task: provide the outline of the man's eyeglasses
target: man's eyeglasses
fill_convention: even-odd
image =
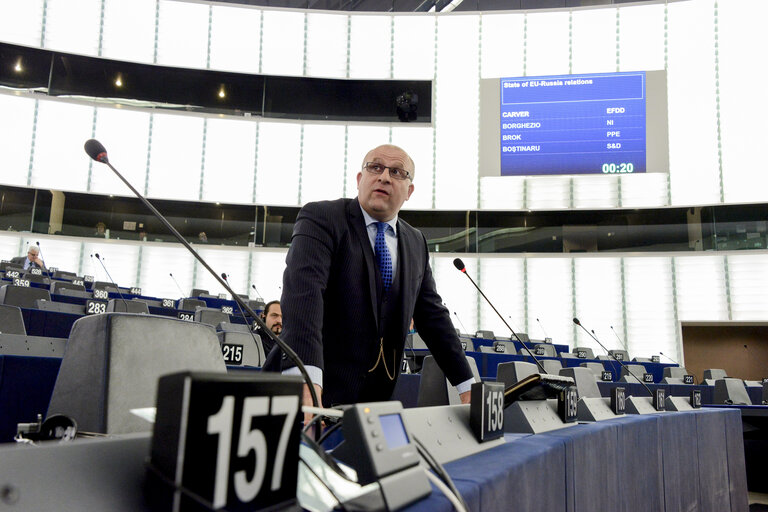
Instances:
[[[400,168],[384,166],[383,164],[372,162],[366,162],[364,168],[369,172],[376,175],[381,175],[387,169],[391,178],[399,180],[411,179],[410,172]]]

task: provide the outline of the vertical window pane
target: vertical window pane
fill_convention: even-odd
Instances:
[[[392,143],[404,149],[414,161],[415,167],[414,191],[409,200],[404,203],[403,207],[407,209],[424,209],[428,210],[432,208],[433,170],[433,129],[430,127],[398,126],[392,128]]]
[[[79,0],[75,2],[64,0],[47,0],[46,5],[45,34],[45,48],[53,49],[65,52],[89,55],[98,55],[99,45],[99,34],[101,23],[101,0]]]
[[[613,257],[573,257],[574,267],[575,316],[589,329],[594,329],[596,337],[609,349],[623,349],[623,303],[621,285],[621,258]],[[605,354],[604,350],[581,329],[577,327],[575,346],[592,348],[595,354]],[[616,332],[611,331],[612,326]]]
[[[350,52],[350,78],[362,78],[366,79],[383,78],[390,78],[390,64],[392,31],[391,24],[392,20],[391,16],[379,15],[356,15],[351,15]]]
[[[157,43],[157,63],[177,67],[206,68],[207,56],[209,6],[204,4],[190,3],[167,0],[159,0],[159,13]]]
[[[184,248],[178,245],[163,243],[146,243],[142,246],[140,279],[138,285],[142,290],[142,294],[150,296],[175,299],[183,297],[188,297],[193,287],[192,282],[193,270],[195,262],[194,257]]]
[[[739,255],[727,255],[730,289],[730,295],[732,314],[731,320],[737,321],[744,320],[763,320],[768,319],[768,258],[765,254],[753,255]]]
[[[100,107],[97,112],[96,138],[103,143],[108,152],[110,161],[131,184],[139,191],[143,193],[146,179],[148,134],[150,117],[148,113],[123,109]],[[94,162],[91,171],[91,192],[121,195],[125,196],[132,194],[126,185],[107,167]]]
[[[130,244],[117,242],[113,243],[103,242],[85,242],[84,247],[84,257],[89,261],[84,264],[84,272],[95,277],[97,281],[109,282],[113,281],[120,287],[131,287],[136,286],[139,247],[138,243]],[[98,253],[102,263],[94,256]]]
[[[250,296],[254,298],[260,297],[266,302],[273,300],[280,299],[282,292],[282,280],[285,267],[285,260],[287,251],[283,249],[262,249],[252,252],[251,275],[251,283],[257,290],[249,289]]]
[[[567,74],[569,70],[569,42],[568,38],[569,30],[569,12],[532,12],[527,14],[527,37],[526,41],[527,55],[526,61],[527,67],[526,76],[544,75]]]
[[[350,125],[348,128],[347,151],[346,197],[357,197],[357,174],[361,171],[364,158],[368,152],[378,146],[389,142],[389,129],[384,126],[360,125]]]
[[[527,187],[527,208],[532,209],[568,209],[570,205],[571,181],[571,177],[537,177],[527,179],[526,183]]]
[[[330,125],[306,124],[304,128],[304,137],[302,163],[301,204],[313,201],[337,199],[341,197],[344,172],[344,125]]]
[[[537,318],[543,324],[555,343],[572,345],[574,326],[572,322],[573,312],[571,295],[572,283],[571,262],[570,258],[528,258],[527,266],[528,313],[527,324],[530,330],[536,323]]]
[[[524,47],[524,14],[482,14],[482,63],[481,78],[488,78],[523,76],[524,55],[523,51]]]
[[[484,327],[478,322],[477,307],[478,293],[464,275],[457,271],[453,263],[454,255],[431,253],[433,276],[437,284],[437,291],[451,314],[455,327],[460,329],[462,333],[469,333],[473,334]],[[479,258],[467,255],[461,256],[470,275],[478,276]]]
[[[347,34],[348,16],[344,15],[312,13],[307,13],[306,75],[314,77],[345,78],[347,71]]]
[[[669,192],[669,174],[665,173],[649,173],[645,174],[620,176],[622,205],[624,207],[641,207],[664,206],[669,204],[668,198]]]
[[[261,122],[259,129],[256,198],[256,203],[271,205],[298,205],[298,185],[301,125],[296,123]]]
[[[257,74],[259,70],[260,48],[260,29],[262,10],[244,7],[234,7],[214,5],[212,9],[210,64],[211,69]]]
[[[304,22],[305,16],[302,12],[278,11],[263,11],[262,74],[299,76],[303,75],[304,55]]]
[[[256,122],[248,120],[226,119],[216,119],[210,118],[207,124],[204,175],[202,193],[202,200],[232,203],[251,203],[253,196],[253,182],[255,158],[256,130]]]
[[[709,321],[728,320],[728,308],[725,284],[725,270],[724,257],[720,255],[705,255],[701,256],[688,256],[674,257],[678,314],[679,320],[698,321],[705,320]]]
[[[29,167],[35,100],[19,96],[0,94],[0,112],[2,112],[2,122],[0,122],[0,152],[3,156],[3,164],[0,182],[5,184],[26,186]]]
[[[525,206],[525,200],[524,195],[526,178],[522,177],[508,177],[481,177],[480,181],[481,193],[481,198],[480,209],[523,209]]]
[[[435,16],[413,16],[399,15],[394,17],[394,36],[393,59],[394,63],[393,78],[398,79],[412,79],[431,80],[434,74]]]
[[[724,193],[726,202],[766,201],[768,186],[768,169],[764,155],[765,142],[768,138],[768,127],[764,121],[768,116],[768,103],[762,99],[765,94],[765,85],[768,81],[768,70],[762,65],[757,65],[754,59],[745,57],[751,55],[758,48],[768,48],[768,33],[765,29],[765,21],[768,17],[768,3],[761,1],[719,3],[719,15],[718,19],[721,123]]]
[[[159,114],[153,115],[149,175],[147,191],[148,196],[160,198],[192,200],[199,200],[203,119],[190,116]]]
[[[86,191],[89,163],[89,159],[83,150],[83,144],[91,135],[94,107],[54,101],[39,101],[39,103],[31,186],[72,191]]]
[[[614,176],[599,176],[573,176],[573,207],[578,208],[608,208],[618,206],[618,177]]]
[[[4,42],[33,47],[41,46],[41,39],[43,7],[43,0],[24,0],[12,2],[0,2],[0,33]]]
[[[720,191],[717,146],[717,126],[715,96],[714,30],[712,2],[676,2],[668,5],[669,19],[669,52],[668,89],[669,135],[672,204],[679,205],[720,202]]]
[[[155,33],[156,0],[132,0],[128,3],[124,0],[105,0],[104,9],[104,23],[102,45],[102,56],[116,60],[122,60],[145,63],[152,63],[154,59]]]
[[[238,294],[246,294],[248,286],[247,270],[248,266],[248,250],[224,249],[216,249],[197,247],[199,254],[219,276],[224,271],[228,276],[227,281],[231,288]],[[194,288],[205,289],[215,296],[224,292],[231,300],[231,294],[198,262],[194,262],[197,267]]]
[[[479,67],[479,17],[472,15],[438,18],[437,65],[437,78],[435,128],[437,135],[435,204],[437,208],[452,209],[475,208],[477,204],[478,149],[479,87],[478,75]]]
[[[664,69],[664,15],[665,5],[660,3],[653,5],[640,5],[620,8],[620,71],[656,70]]]
[[[81,242],[70,240],[66,238],[55,237],[43,239],[36,237],[32,240],[29,240],[30,244],[40,243],[40,251],[46,267],[56,267],[62,271],[78,272],[79,268]]]
[[[508,257],[486,256],[480,260],[480,276],[479,283],[485,294],[502,314],[505,320],[514,329],[517,334],[528,333],[530,337],[543,338],[539,333],[538,326],[526,326],[525,311],[525,288],[524,259],[517,257]],[[482,297],[478,297],[480,301],[480,318],[478,323],[483,330],[492,330],[496,336],[512,336],[509,330],[499,317]]]
[[[596,9],[573,11],[572,16],[572,73],[591,73],[616,71],[616,9]]]

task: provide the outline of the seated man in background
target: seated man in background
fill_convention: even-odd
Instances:
[[[268,329],[270,329],[275,335],[280,335],[282,331],[282,314],[279,300],[273,300],[266,305],[261,317],[264,321]],[[265,354],[269,354],[275,343],[269,336],[268,334],[259,329],[259,334]]]
[[[43,261],[40,257],[40,249],[36,246],[30,245],[28,248],[28,252],[26,256],[15,257],[11,259],[11,263],[20,265],[26,270],[34,268],[46,269]]]

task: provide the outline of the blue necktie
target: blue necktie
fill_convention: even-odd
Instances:
[[[393,280],[392,259],[385,240],[385,233],[389,225],[384,222],[376,222],[377,232],[374,247],[385,293],[388,292]]]

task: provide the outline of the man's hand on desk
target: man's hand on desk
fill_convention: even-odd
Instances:
[[[471,400],[471,390],[460,394],[460,399],[462,404],[469,404]]]
[[[309,388],[306,382],[303,386],[302,401],[302,405],[310,406],[314,406]],[[323,407],[322,402],[322,387],[316,384],[313,384],[317,396],[318,402],[317,407]],[[314,415],[305,412],[304,417],[304,423],[307,424],[311,420]]]

